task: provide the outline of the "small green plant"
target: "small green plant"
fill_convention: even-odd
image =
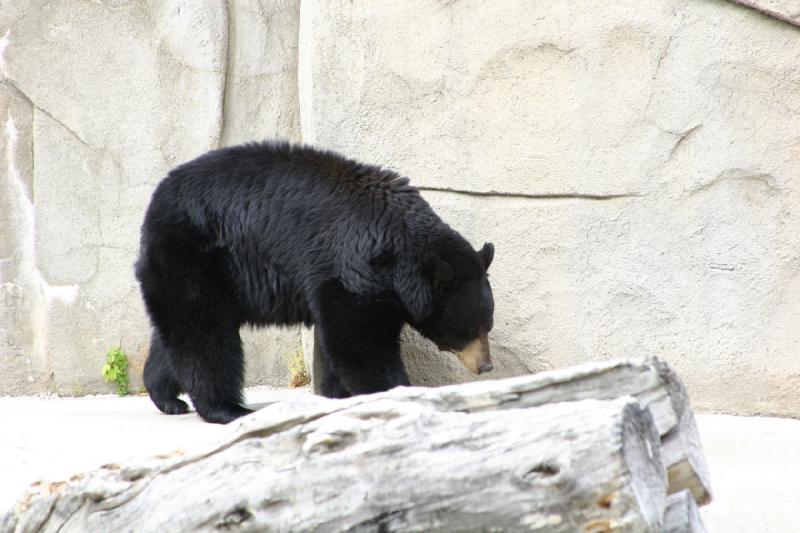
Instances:
[[[295,351],[295,353],[290,360],[288,366],[290,373],[290,381],[289,385],[294,388],[303,387],[310,383],[310,378],[305,363],[302,346]]]
[[[107,360],[102,369],[103,378],[107,383],[115,382],[117,389],[117,394],[121,396],[127,395],[129,392],[128,386],[129,382],[128,369],[129,364],[127,356],[120,346],[109,349],[107,356]]]

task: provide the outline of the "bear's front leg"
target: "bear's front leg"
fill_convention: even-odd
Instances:
[[[394,301],[388,297],[361,297],[348,292],[337,283],[330,283],[320,294],[315,307],[316,341],[320,347],[316,355],[324,359],[317,367],[322,369],[325,374],[320,381],[323,395],[334,397],[341,397],[385,391],[398,386],[410,384],[400,356],[399,336],[403,323],[402,315]]]

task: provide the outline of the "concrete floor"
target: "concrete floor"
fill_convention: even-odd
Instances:
[[[741,417],[726,415],[700,414],[696,417],[710,472],[714,501],[701,509],[701,515],[709,533],[787,533],[800,531],[800,420],[757,417]]]
[[[74,473],[134,456],[148,456],[180,448],[189,451],[203,447],[219,439],[234,428],[203,423],[193,414],[170,417],[160,415],[146,397],[99,397],[43,399],[39,398],[0,398],[0,514],[10,507],[29,483],[41,478],[55,480],[67,478]],[[699,414],[698,424],[709,464],[715,500],[700,510],[709,533],[783,533],[800,530],[800,420]],[[248,390],[247,397],[249,404],[265,404],[286,393],[257,388]]]

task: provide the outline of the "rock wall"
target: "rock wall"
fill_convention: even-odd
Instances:
[[[286,137],[340,150],[364,160],[386,164],[411,177],[439,213],[477,246],[492,240],[498,249],[491,273],[497,308],[493,341],[496,378],[591,360],[652,354],[668,360],[685,380],[695,407],[729,412],[800,415],[800,332],[800,30],[794,2],[775,0],[621,0],[608,8],[578,0],[551,3],[534,2],[321,0],[52,3],[39,0],[0,8],[4,174],[0,196],[0,265],[3,305],[0,332],[0,393],[107,390],[98,377],[105,349],[121,340],[141,361],[146,351],[146,325],[132,273],[139,223],[151,190],[168,168],[211,147],[262,137]],[[285,358],[301,344],[298,331],[290,330],[247,335],[249,382],[285,383]],[[406,360],[415,383],[436,384],[470,379],[457,363],[407,331]]]
[[[296,62],[299,2],[235,2],[203,1],[145,2],[34,2],[5,2],[0,11],[3,81],[0,87],[4,132],[5,170],[2,193],[2,241],[3,322],[0,329],[0,395],[48,391],[71,394],[112,390],[102,382],[100,370],[109,347],[121,343],[130,356],[136,388],[148,345],[148,326],[133,273],[140,223],[152,190],[170,167],[220,145],[248,139],[278,136],[299,139]],[[249,383],[288,383],[287,359],[300,345],[299,329],[245,334]]]

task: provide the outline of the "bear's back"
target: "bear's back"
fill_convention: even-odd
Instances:
[[[372,266],[375,258],[387,253],[396,256],[418,253],[435,231],[446,227],[405,178],[389,170],[356,162],[334,153],[280,142],[243,145],[215,150],[177,167],[161,183],[154,194],[143,232],[157,233],[165,238],[174,231],[183,242],[196,242],[198,248],[223,251],[232,282],[252,317],[289,322],[305,319],[308,295],[322,282],[336,278],[355,293],[375,293],[391,289],[391,275]]]
[[[284,230],[325,229],[322,225],[339,218],[355,215],[372,223],[380,222],[378,214],[388,211],[397,214],[413,211],[428,212],[430,208],[405,178],[390,170],[353,161],[333,152],[281,142],[265,142],[248,144],[215,150],[175,168],[160,185],[154,196],[167,196],[174,200],[172,208],[190,214],[197,226],[214,225],[229,237],[229,233],[243,233],[243,226],[261,231],[278,229],[273,225],[279,223]]]

